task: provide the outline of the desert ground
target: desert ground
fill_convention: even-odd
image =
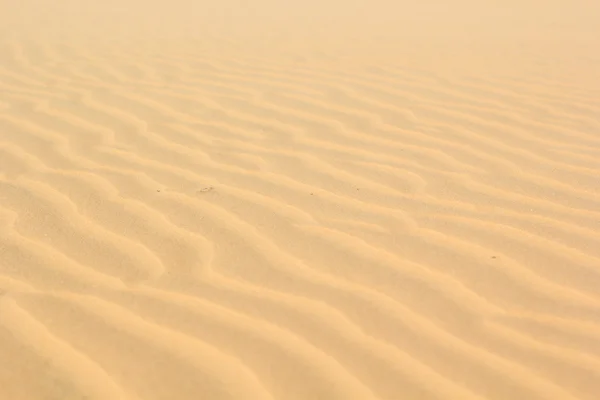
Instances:
[[[213,0],[105,0],[5,0],[0,3],[0,400],[596,400],[600,398],[600,51],[600,1],[353,0]]]

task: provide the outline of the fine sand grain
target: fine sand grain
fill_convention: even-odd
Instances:
[[[600,3],[596,1],[354,0],[237,0],[106,0],[7,0],[0,3],[0,400],[377,400],[597,400],[600,395],[600,51]]]

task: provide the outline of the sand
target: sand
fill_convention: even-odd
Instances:
[[[24,0],[0,4],[0,399],[186,400],[401,400],[597,400],[600,392],[600,52],[600,7],[596,1],[320,1],[76,1]]]

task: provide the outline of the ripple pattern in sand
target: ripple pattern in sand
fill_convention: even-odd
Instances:
[[[0,368],[0,399],[262,399],[266,400],[349,399],[595,400],[600,390],[600,92],[541,78],[454,75],[400,66],[356,67],[317,63],[205,57],[190,50],[157,55],[133,49],[104,51],[32,42],[5,41],[0,70],[0,357],[9,368]]]

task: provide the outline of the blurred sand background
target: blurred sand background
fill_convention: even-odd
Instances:
[[[600,392],[600,52],[600,5],[599,1],[351,0],[92,1],[2,0],[0,8],[0,400],[50,399],[421,400],[597,400]]]

